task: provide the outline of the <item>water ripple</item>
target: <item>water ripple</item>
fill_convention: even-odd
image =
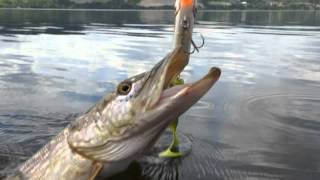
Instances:
[[[285,128],[292,127],[299,128],[294,131],[308,130],[312,130],[316,132],[313,133],[319,133],[320,123],[320,112],[314,109],[320,109],[320,97],[312,95],[290,94],[275,94],[273,95],[264,96],[258,97],[254,97],[247,101],[246,105],[248,109],[249,113],[259,114],[260,118],[264,118],[271,120],[275,123],[281,123],[279,124],[272,124],[276,127],[281,127]],[[270,122],[267,124],[271,126]],[[280,126],[281,124],[286,126]]]

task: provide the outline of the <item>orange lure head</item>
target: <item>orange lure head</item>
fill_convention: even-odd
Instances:
[[[176,9],[177,10],[179,10],[180,8],[184,9],[182,8],[194,7],[196,2],[193,2],[197,0],[176,0],[176,5],[175,3]]]

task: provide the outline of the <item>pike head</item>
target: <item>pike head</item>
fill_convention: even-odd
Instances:
[[[217,68],[212,68],[207,75],[195,83],[177,86],[171,88],[167,88],[172,79],[176,77],[184,68],[187,64],[187,55],[183,48],[177,48],[160,62],[153,67],[150,71],[130,78],[120,83],[114,92],[107,95],[96,105],[85,114],[80,117],[69,126],[68,143],[72,150],[87,158],[97,161],[106,163],[129,159],[134,157],[143,152],[155,143],[158,138],[172,120],[176,119],[187,110],[203,96],[213,85],[218,79],[221,71]]]

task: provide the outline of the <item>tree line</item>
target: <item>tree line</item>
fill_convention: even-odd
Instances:
[[[21,7],[22,8],[64,8],[69,7],[73,4],[71,1],[67,0],[0,0],[0,7],[17,8]]]
[[[76,0],[0,0],[0,7],[17,8],[21,7],[22,8],[108,8],[143,8],[138,6],[139,0],[99,0],[93,1],[89,3],[76,3]],[[204,3],[204,8],[211,9],[266,9],[320,9],[320,0],[202,0],[203,5]],[[160,7],[163,8],[174,8],[172,7]]]

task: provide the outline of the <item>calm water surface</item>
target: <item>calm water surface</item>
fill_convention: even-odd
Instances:
[[[203,76],[211,66],[219,66],[223,72],[221,79],[207,95],[181,118],[179,126],[180,138],[192,145],[192,150],[185,158],[171,161],[162,161],[143,158],[130,166],[129,170],[110,179],[276,179],[299,180],[320,179],[320,12],[304,11],[236,11],[230,12],[219,11],[215,12],[200,12],[194,40],[200,44],[200,33],[205,37],[206,43],[199,53],[193,54],[189,65],[183,73],[183,78],[188,82],[196,80]],[[77,114],[85,111],[107,92],[113,90],[118,82],[128,77],[148,70],[171,50],[173,27],[173,11],[72,11],[0,10],[0,171],[3,176],[35,152],[53,136],[69,123]]]

